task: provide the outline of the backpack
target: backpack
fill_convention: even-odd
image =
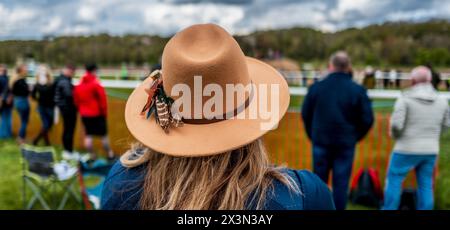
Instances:
[[[399,210],[416,210],[416,205],[417,197],[416,190],[411,188],[407,188],[402,190],[401,199],[400,203],[398,211]]]
[[[372,168],[364,169],[360,168],[353,180],[352,181],[350,193],[350,201],[355,204],[371,207],[379,208],[382,204],[383,196],[380,181],[378,174],[376,170]]]

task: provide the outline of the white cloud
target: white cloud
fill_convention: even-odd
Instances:
[[[379,16],[380,11],[386,10],[387,5],[392,1],[380,0],[376,1],[370,0],[339,0],[336,8],[330,10],[330,19],[338,22],[340,21],[346,24],[350,23],[346,20],[350,15],[350,17],[356,13],[365,17],[360,19],[364,20],[367,17],[375,19]],[[358,23],[357,21],[353,23]]]
[[[90,6],[86,5],[85,6],[81,6],[78,10],[77,14],[79,19],[83,21],[92,22],[96,20],[97,18],[98,12],[96,12],[96,9]]]
[[[367,0],[339,0],[338,3],[337,10],[341,11],[354,10],[364,10],[367,5],[375,1]]]
[[[437,17],[444,17],[449,18],[450,16],[450,1],[436,1],[432,6],[435,11],[437,11]]]
[[[31,20],[36,16],[36,12],[32,9],[28,8],[6,8],[4,5],[0,4],[0,35],[4,35],[9,33],[10,32],[22,29],[22,27],[25,27],[25,23]]]
[[[229,32],[234,32],[235,24],[243,19],[244,15],[244,11],[242,7],[230,5],[214,4],[209,3],[203,4],[184,4],[178,5],[157,3],[159,4],[151,4],[145,7],[142,13],[143,13],[145,22],[151,32],[169,34],[179,30],[190,25],[200,23],[208,23],[213,22],[221,25],[225,28],[229,30]]]
[[[240,32],[250,32],[256,29],[271,29],[292,27],[297,25],[310,26],[318,28],[323,29],[322,27],[329,27],[326,29],[330,29],[330,25],[326,23],[325,11],[326,9],[325,5],[319,2],[308,2],[310,3],[294,4],[288,4],[276,6],[267,9],[264,13],[255,15],[251,18],[247,18],[248,21],[243,28],[239,28]]]
[[[199,23],[218,23],[232,33],[249,33],[259,29],[272,29],[299,26],[307,26],[326,31],[333,31],[354,26],[359,27],[375,23],[380,23],[390,20],[423,20],[431,18],[442,18],[450,20],[450,1],[432,0],[425,2],[421,0],[411,0],[407,2],[395,0],[321,0],[314,1],[276,0],[255,0],[251,1],[237,0],[216,0],[212,1],[182,0],[92,0],[67,1],[46,0],[33,2],[11,1],[6,4],[0,2],[0,39],[19,38],[38,38],[48,34],[58,35],[63,34],[69,34],[73,35],[106,32],[116,35],[128,33],[147,33],[168,36],[189,25]]]
[[[58,31],[61,27],[63,23],[62,18],[59,16],[53,16],[44,27],[42,30],[42,32],[46,34],[58,32]]]

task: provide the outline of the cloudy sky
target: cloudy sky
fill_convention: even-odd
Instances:
[[[169,35],[191,24],[211,22],[219,24],[232,33],[243,34],[260,29],[283,28],[297,26],[307,26],[326,31],[334,31],[349,27],[358,27],[388,21],[421,21],[433,18],[441,18],[450,20],[450,0],[302,0],[76,0],[0,0],[0,39],[38,39],[48,35],[81,35],[101,33],[105,32],[116,35],[131,33]]]

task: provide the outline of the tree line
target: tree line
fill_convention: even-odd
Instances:
[[[290,58],[300,63],[309,62],[317,62],[324,63],[330,54],[337,50],[347,50],[356,64],[380,66],[410,66],[421,64],[431,63],[436,66],[450,66],[450,21],[434,20],[429,22],[416,23],[401,22],[367,26],[363,28],[352,28],[332,33],[327,33],[309,28],[297,28],[262,31],[255,32],[248,35],[235,37],[247,55],[262,58],[269,58],[273,52],[281,56]],[[158,63],[165,44],[170,38],[150,35],[137,35],[111,36],[107,34],[99,34],[88,36],[65,36],[26,41],[22,40],[16,40],[0,41],[0,63],[14,65],[18,58],[32,57],[37,61],[47,63],[54,66],[59,66],[68,63],[79,65],[94,61],[101,65],[114,66],[123,63],[134,64],[139,66],[145,64],[152,65]]]

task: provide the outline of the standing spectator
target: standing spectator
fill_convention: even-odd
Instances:
[[[398,74],[396,70],[395,69],[391,69],[389,73],[389,78],[391,87],[395,89],[398,87],[397,82],[398,78]]]
[[[42,126],[41,130],[38,135],[33,141],[33,145],[37,145],[42,138],[43,138],[46,145],[50,145],[48,133],[53,124],[54,118],[54,105],[55,107],[54,98],[54,87],[51,74],[49,68],[42,65],[38,67],[36,78],[36,83],[32,91],[32,98],[36,100],[38,104],[37,109],[41,118]]]
[[[367,89],[374,89],[375,87],[376,82],[375,81],[375,74],[373,68],[371,66],[367,66],[364,72],[363,86]]]
[[[396,76],[395,85],[396,89],[401,89],[401,83],[402,73],[400,71],[396,70]]]
[[[80,113],[85,130],[84,145],[91,155],[91,159],[95,159],[96,155],[93,150],[93,136],[98,136],[102,137],[102,142],[104,150],[108,153],[108,159],[113,160],[114,156],[109,144],[109,139],[107,133],[107,124],[106,120],[107,114],[107,100],[105,90],[98,80],[96,74],[97,66],[94,64],[88,64],[86,67],[86,74],[83,76],[79,85],[75,87],[74,96],[74,101]]]
[[[448,91],[450,91],[450,76],[448,75],[447,77],[449,78],[445,79],[444,78],[445,85],[445,89]]]
[[[450,91],[450,78],[448,78],[445,82],[447,91]]]
[[[373,113],[371,107],[371,103],[364,88],[352,81],[350,73],[351,67],[350,57],[344,52],[340,51],[331,56],[329,66],[330,74],[323,80],[311,86],[305,99],[302,109],[302,115],[308,137],[312,140],[313,146],[313,168],[315,173],[327,184],[330,171],[332,171],[333,193],[336,209],[341,210],[345,209],[348,197],[348,185],[351,174],[356,143],[364,137],[372,125],[373,121]]]
[[[6,66],[0,65],[0,120],[0,139],[12,138],[12,127],[11,120],[12,108],[13,100],[9,85],[9,79]]]
[[[303,69],[302,71],[301,69],[301,77],[302,85],[300,86],[307,87],[307,83],[308,71],[307,71]]]
[[[386,67],[383,71],[383,89],[388,89],[389,87],[390,73],[388,69]]]
[[[376,70],[374,74],[375,74],[376,83],[376,87],[379,88],[384,88],[383,83],[383,73],[382,71],[378,69],[379,70]]]
[[[437,90],[439,89],[439,86],[441,82],[441,78],[439,73],[435,71],[436,70],[432,67],[431,63],[429,63],[425,66],[430,69],[432,76],[432,78],[431,83],[433,87]]]
[[[121,68],[121,79],[124,80],[128,80],[129,77],[127,64],[126,63],[122,63]]]
[[[75,67],[71,65],[67,65],[62,71],[61,75],[56,79],[54,84],[55,90],[54,101],[60,112],[63,119],[63,133],[62,137],[63,147],[63,158],[68,159],[76,158],[77,157],[75,153],[73,153],[73,138],[76,124],[77,114],[77,110],[73,98],[73,89],[72,78],[75,73]]]
[[[423,66],[413,69],[411,76],[413,86],[402,95],[396,102],[394,110],[391,119],[390,134],[396,141],[391,157],[386,181],[384,210],[394,210],[398,209],[400,203],[402,183],[409,171],[415,169],[418,184],[417,207],[420,210],[426,210],[433,209],[434,204],[433,195],[433,172],[439,150],[439,139],[444,127],[449,126],[449,111],[448,102],[443,98],[441,98],[431,84],[432,78],[432,74],[430,70]]]
[[[30,107],[29,100],[30,90],[26,80],[27,73],[27,69],[25,65],[21,65],[16,68],[16,74],[13,78],[10,85],[11,85],[14,103],[14,106],[19,114],[21,125],[19,130],[19,134],[17,139],[18,143],[23,144],[25,141],[27,127],[29,119]]]

